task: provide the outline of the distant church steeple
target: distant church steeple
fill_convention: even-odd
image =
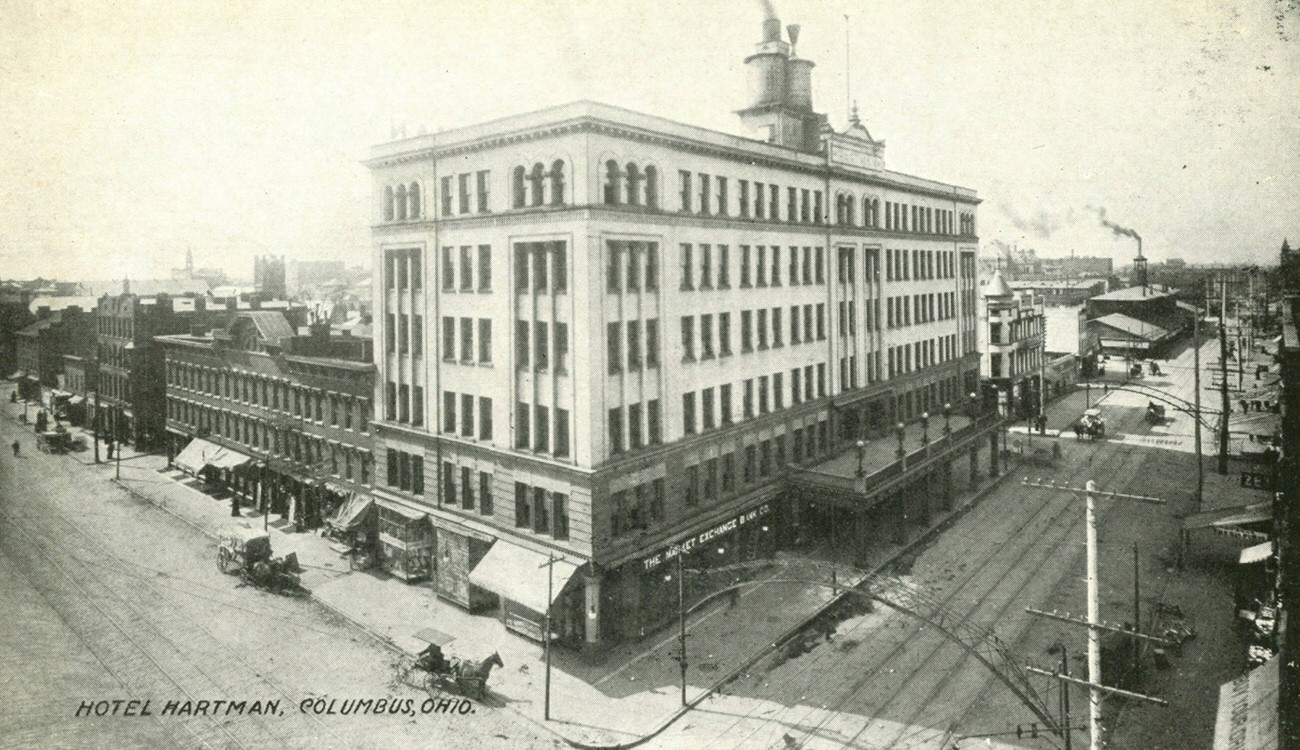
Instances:
[[[193,279],[193,261],[192,250],[187,247],[186,254],[186,264],[185,262],[186,278]]]

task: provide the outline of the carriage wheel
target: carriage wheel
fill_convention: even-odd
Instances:
[[[235,572],[237,565],[233,555],[225,548],[219,548],[217,564],[220,571],[227,574]]]

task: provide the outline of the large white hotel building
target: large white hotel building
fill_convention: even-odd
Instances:
[[[746,61],[753,78],[751,101],[738,115],[756,137],[739,137],[597,103],[582,102],[376,146],[367,162],[375,181],[371,206],[376,298],[376,488],[384,553],[428,574],[436,595],[477,610],[496,607],[509,626],[537,637],[546,603],[548,558],[554,563],[554,628],[568,643],[591,646],[636,636],[674,615],[677,589],[656,568],[679,551],[742,560],[784,543],[800,511],[789,490],[790,468],[824,461],[858,438],[878,435],[977,388],[976,192],[885,169],[883,148],[855,118],[844,132],[834,132],[810,104],[811,62],[794,56],[778,21],[769,18],[757,49]]]

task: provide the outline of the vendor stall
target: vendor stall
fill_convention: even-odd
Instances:
[[[380,563],[382,568],[391,574],[410,582],[425,580],[432,575],[435,538],[433,528],[426,513],[395,505],[381,504],[379,508],[378,522]]]

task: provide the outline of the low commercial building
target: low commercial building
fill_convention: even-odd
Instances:
[[[66,417],[74,424],[85,427],[91,427],[94,413],[95,394],[97,387],[97,362],[92,358],[73,355],[64,355],[64,370],[63,389],[68,395]]]
[[[68,307],[61,310],[49,312],[43,308],[38,314],[38,319],[17,333],[17,378],[19,382],[19,395],[30,400],[39,400],[42,386],[54,389],[60,387],[65,355],[93,356],[95,335],[93,314],[78,307]]]
[[[1109,292],[1108,280],[1104,278],[1078,279],[1016,280],[1007,283],[1013,291],[1029,293],[1043,298],[1046,307],[1082,305],[1090,298]]]
[[[354,493],[368,496],[375,470],[369,438],[374,370],[371,340],[349,336],[331,337],[328,322],[312,323],[309,335],[298,335],[281,310],[235,312],[227,325],[204,334],[165,335],[154,338],[164,354],[168,458],[178,467],[229,487],[242,503],[284,515],[300,528],[315,528]]]

